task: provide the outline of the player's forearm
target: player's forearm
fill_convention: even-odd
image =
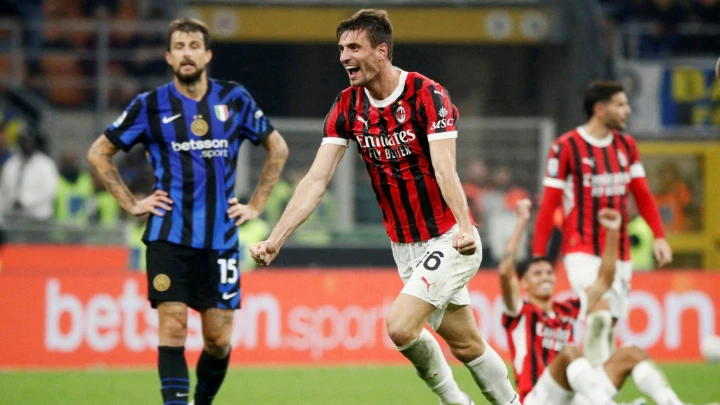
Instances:
[[[513,232],[506,245],[504,251],[501,261],[499,265],[499,269],[501,276],[510,276],[514,277],[515,269],[515,265],[517,254],[522,236],[528,221],[522,219],[518,219]]]
[[[282,246],[292,234],[314,211],[321,201],[327,187],[327,182],[313,178],[309,173],[298,185],[294,193],[280,219],[268,238],[268,240],[278,245],[276,246]]]
[[[130,191],[123,181],[116,166],[112,160],[112,154],[100,145],[98,140],[90,149],[87,157],[90,165],[106,188],[114,197],[122,208],[132,214],[132,208],[135,203],[135,199]]]
[[[606,290],[610,288],[614,279],[617,265],[619,245],[619,230],[606,230],[605,246],[599,271],[598,281],[603,289]]]
[[[268,148],[268,155],[263,168],[259,183],[248,204],[260,211],[264,210],[269,197],[274,187],[278,182],[289,153],[288,148],[282,137],[277,136],[269,138],[272,140]]]
[[[637,203],[638,210],[643,218],[650,227],[651,228],[656,239],[665,237],[663,226],[658,207],[650,190],[646,179],[644,178],[636,178],[631,181],[630,186]]]
[[[452,170],[448,169],[436,169],[435,173],[437,182],[444,199],[454,216],[461,230],[465,231],[469,231],[472,226],[470,219],[467,199],[465,195],[459,178],[454,168]]]

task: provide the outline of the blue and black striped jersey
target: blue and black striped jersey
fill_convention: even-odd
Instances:
[[[228,200],[233,197],[238,153],[242,141],[247,139],[256,145],[262,143],[274,129],[245,88],[237,83],[209,79],[207,93],[199,102],[183,96],[172,82],[136,97],[118,119],[106,129],[105,135],[113,144],[126,151],[139,142],[147,149],[155,175],[155,188],[166,191],[174,203],[172,211],[162,217],[151,215],[143,239],[147,241],[165,241],[195,248],[218,249],[236,249],[238,245],[237,228],[227,214]]]

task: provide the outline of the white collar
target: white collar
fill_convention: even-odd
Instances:
[[[587,142],[593,146],[598,147],[606,147],[610,145],[613,140],[613,135],[610,131],[607,136],[603,138],[599,139],[594,137],[589,134],[584,126],[579,126],[577,130],[581,137]]]
[[[369,99],[370,103],[375,107],[379,108],[383,108],[393,103],[401,94],[404,89],[407,76],[408,72],[398,68],[401,72],[400,74],[399,81],[397,87],[393,91],[386,99],[380,100],[375,100],[370,94],[367,88],[364,88],[365,93]]]

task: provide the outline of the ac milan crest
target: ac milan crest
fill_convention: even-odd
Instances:
[[[407,118],[407,114],[405,109],[403,106],[399,106],[396,111],[395,114],[396,120],[397,118],[398,123],[404,123]]]

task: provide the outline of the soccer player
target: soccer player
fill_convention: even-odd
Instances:
[[[405,286],[394,302],[387,316],[387,326],[390,337],[399,350],[415,367],[419,376],[444,404],[472,404],[470,397],[460,390],[437,341],[424,326],[427,322],[448,343],[453,354],[466,365],[485,396],[494,404],[519,404],[518,397],[507,378],[507,370],[499,355],[479,336],[466,284],[476,273],[481,261],[480,239],[469,212],[467,201],[457,174],[455,156],[458,112],[444,87],[418,73],[404,71],[392,65],[393,41],[391,23],[385,10],[365,9],[342,21],[336,30],[340,61],[349,76],[350,86],[340,93],[325,120],[322,143],[308,173],[299,184],[286,209],[268,239],[250,248],[253,257],[260,265],[270,265],[287,239],[317,207],[338,164],[351,141],[357,141],[359,154],[365,162],[392,246],[393,254]]]
[[[619,349],[600,368],[594,368],[573,343],[573,326],[575,321],[584,317],[587,309],[593,307],[611,286],[614,280],[623,220],[617,210],[605,208],[596,214],[598,224],[602,227],[605,241],[598,278],[575,296],[562,300],[554,299],[555,272],[551,261],[545,257],[536,257],[516,267],[515,260],[522,235],[530,216],[530,201],[526,199],[517,203],[518,221],[507,245],[500,266],[501,291],[505,310],[502,321],[506,331],[518,389],[524,405],[595,405],[614,404],[612,399],[630,375],[640,391],[651,397],[658,405],[683,405],[662,373],[649,359],[647,353],[638,347],[630,346]],[[521,284],[527,293],[527,299],[521,299]]]
[[[586,91],[583,104],[589,120],[585,125],[567,132],[554,142],[550,151],[544,183],[544,193],[536,224],[533,248],[533,256],[544,256],[553,225],[553,214],[565,195],[564,207],[565,217],[563,233],[564,263],[572,289],[578,293],[591,285],[597,278],[605,238],[596,213],[605,208],[617,209],[622,216],[619,240],[619,258],[614,282],[606,298],[589,311],[584,347],[585,354],[593,365],[604,364],[615,348],[614,327],[618,319],[626,318],[632,269],[627,223],[628,194],[632,192],[641,215],[652,229],[655,238],[653,248],[658,265],[662,266],[672,261],[672,252],[665,238],[660,216],[647,182],[635,141],[630,135],[623,133],[631,109],[621,84],[614,82],[593,82]]]
[[[272,126],[246,89],[236,83],[207,79],[206,67],[212,57],[207,28],[201,21],[186,18],[172,22],[169,27],[168,46],[165,58],[174,71],[174,80],[150,92],[138,95],[124,112],[92,145],[87,158],[107,188],[127,212],[136,216],[151,213],[143,239],[147,246],[148,298],[158,311],[159,357],[158,367],[164,404],[186,404],[189,399],[189,381],[184,349],[187,332],[188,306],[201,313],[204,348],[197,365],[198,381],[194,397],[195,405],[210,405],[224,378],[228,365],[233,311],[239,308],[241,295],[237,226],[247,220],[257,217],[264,207],[286,161],[288,150],[283,138]],[[111,157],[121,149],[127,151],[138,142],[144,145],[155,174],[155,192],[144,200],[136,200],[121,179]],[[234,195],[238,151],[244,139],[266,147],[268,154],[259,184],[248,204],[239,204]]]

